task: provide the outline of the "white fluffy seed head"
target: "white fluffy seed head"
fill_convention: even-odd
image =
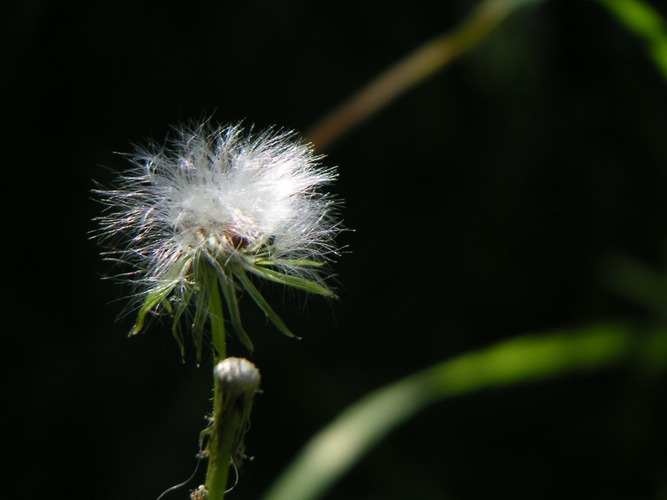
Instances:
[[[221,266],[250,259],[263,259],[283,274],[304,277],[321,282],[322,268],[299,263],[324,262],[337,252],[333,237],[340,231],[335,200],[321,189],[337,177],[334,169],[319,166],[321,157],[315,156],[311,146],[300,142],[294,132],[270,130],[254,135],[245,132],[239,124],[216,128],[205,123],[176,129],[176,137],[163,146],[152,144],[130,156],[132,167],[112,189],[100,189],[96,191],[108,208],[98,220],[102,226],[98,233],[110,248],[109,257],[134,265],[136,271],[130,278],[140,286],[140,298],[171,284],[185,293],[192,279],[191,268],[203,259]]]
[[[187,318],[200,361],[207,321],[218,335],[214,349],[224,353],[219,334],[225,329],[220,317],[228,319],[241,342],[251,351],[254,347],[242,324],[237,294],[246,293],[279,331],[290,337],[295,336],[253,284],[259,278],[329,298],[335,296],[326,282],[328,267],[324,265],[338,252],[333,239],[340,231],[336,200],[322,190],[337,177],[334,169],[321,167],[312,147],[299,141],[295,133],[273,129],[254,135],[235,125],[215,128],[205,123],[176,128],[176,135],[163,146],[153,143],[128,156],[132,166],[111,189],[102,188],[95,191],[107,208],[98,219],[100,227],[96,234],[107,248],[106,258],[132,266],[133,270],[119,276],[136,285],[137,318],[130,334],[141,332],[150,313],[167,312],[173,316],[173,331],[184,356],[183,336],[180,325]],[[224,297],[227,313],[223,313],[220,291]]]

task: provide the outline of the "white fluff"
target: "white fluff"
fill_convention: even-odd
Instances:
[[[120,178],[115,188],[95,190],[107,208],[99,220],[101,227],[97,234],[110,249],[106,256],[132,265],[135,271],[124,276],[137,285],[140,301],[156,293],[182,305],[197,293],[197,269],[204,261],[213,267],[221,280],[233,279],[239,267],[260,276],[264,271],[297,278],[296,287],[307,290],[311,282],[314,292],[326,295],[322,263],[337,252],[333,239],[340,230],[335,200],[320,189],[336,178],[335,169],[321,167],[311,145],[301,143],[294,132],[269,130],[256,135],[245,132],[239,124],[213,129],[207,122],[199,125],[176,129],[177,135],[164,146],[152,144],[130,157],[132,168]],[[272,275],[266,274],[271,280],[281,282]]]

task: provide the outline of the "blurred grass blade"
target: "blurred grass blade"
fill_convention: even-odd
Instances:
[[[640,0],[598,0],[607,7],[626,28],[640,37],[647,43],[649,51],[654,62],[665,78],[667,78],[667,24],[658,12],[647,2]]]
[[[458,57],[473,49],[490,35],[511,13],[527,4],[536,3],[542,0],[482,0],[460,26],[427,42],[388,68],[320,121],[306,135],[306,140],[313,143],[320,151],[386,106],[408,90],[424,81]]]
[[[625,327],[604,325],[534,337],[521,337],[444,362],[373,392],[349,408],[311,440],[264,497],[263,500],[312,500],[318,498],[364,454],[393,429],[431,403],[447,397],[515,383],[550,379],[567,373],[593,371],[628,360],[651,365],[652,369],[665,366],[667,362],[667,331],[660,330],[647,335]]]
[[[663,272],[659,271],[632,257],[621,255],[616,255],[607,259],[604,271],[604,279],[607,287],[619,296],[642,307],[664,321],[667,321],[667,277]]]

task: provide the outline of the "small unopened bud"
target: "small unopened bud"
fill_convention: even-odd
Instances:
[[[218,363],[214,370],[214,374],[218,379],[223,388],[223,392],[249,392],[253,393],[258,389],[261,379],[259,371],[253,363],[244,358],[229,357]]]
[[[217,363],[214,369],[214,376],[217,382],[217,386],[214,397],[214,411],[209,427],[202,432],[200,447],[206,439],[206,446],[203,450],[204,456],[209,456],[209,474],[212,467],[217,468],[217,456],[228,456],[235,467],[239,468],[245,456],[244,436],[247,430],[255,394],[258,390],[261,378],[259,371],[253,363],[243,358],[229,357]]]

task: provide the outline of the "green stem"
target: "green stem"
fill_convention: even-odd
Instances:
[[[214,376],[214,404],[211,431],[207,447],[209,461],[205,483],[208,493],[208,500],[223,500],[228,477],[233,436],[227,434],[219,423],[223,410],[223,392],[218,377]],[[226,358],[225,328],[224,323],[223,308],[220,296],[218,278],[214,275],[209,284],[209,313],[214,351],[214,367],[220,361]]]
[[[209,450],[209,461],[206,480],[206,488],[208,492],[208,500],[223,500],[225,494],[231,460],[232,453],[234,446],[236,429],[240,426],[237,419],[229,418],[221,418],[220,413],[214,416],[213,428],[208,448]],[[215,406],[222,402],[222,391],[219,390],[220,384],[217,380],[216,383]]]

